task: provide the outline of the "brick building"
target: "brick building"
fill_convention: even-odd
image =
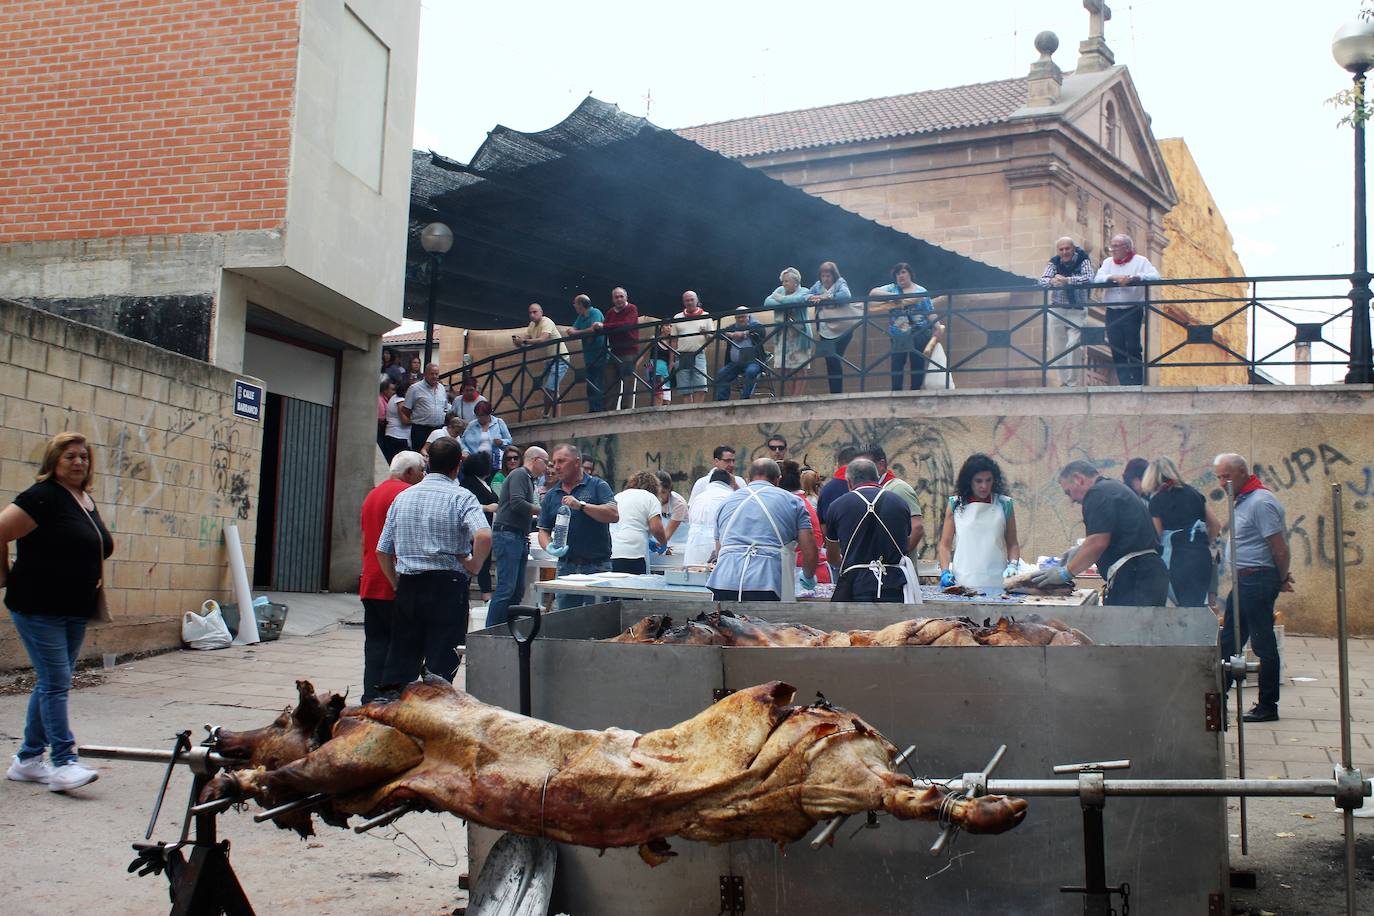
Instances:
[[[25,0],[8,5],[0,43],[0,275],[0,296],[110,331],[216,367],[201,383],[209,386],[238,373],[262,380],[268,393],[261,430],[261,460],[247,470],[250,505],[240,519],[258,587],[307,591],[355,588],[359,566],[357,511],[372,482],[375,395],[381,336],[400,321],[420,11],[417,0],[135,0],[95,3],[78,0]],[[78,410],[61,422],[92,431],[97,444],[107,444],[106,417]],[[144,432],[160,443],[172,421],[155,409]],[[205,407],[224,406],[207,393]]]

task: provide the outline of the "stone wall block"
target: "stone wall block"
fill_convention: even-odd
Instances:
[[[82,382],[102,388],[112,388],[113,365],[109,361],[91,356],[82,356],[80,360],[80,372],[79,377]]]

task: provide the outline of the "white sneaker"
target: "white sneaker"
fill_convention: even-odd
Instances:
[[[99,773],[74,762],[53,769],[48,780],[49,791],[62,792],[84,786],[98,779]]]
[[[14,781],[48,783],[53,771],[41,754],[24,761],[16,754],[6,773],[7,778]]]

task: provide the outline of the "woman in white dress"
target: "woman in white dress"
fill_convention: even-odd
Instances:
[[[689,503],[689,527],[687,544],[683,563],[688,566],[702,566],[709,562],[715,551],[716,519],[721,503],[733,493],[732,478],[728,471],[718,468],[712,472],[707,484]]]
[[[1015,574],[1021,556],[1012,501],[1007,494],[1003,474],[996,462],[985,454],[978,453],[969,457],[960,469],[956,482],[957,496],[950,497],[938,549],[938,557],[942,572],[940,582],[942,587],[958,585],[987,590],[1000,590],[1005,577]]]

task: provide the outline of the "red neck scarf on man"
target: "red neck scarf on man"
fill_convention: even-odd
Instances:
[[[1113,263],[1120,266],[1128,264],[1135,256],[1136,252],[1132,250],[1128,252],[1125,256],[1120,258],[1113,256]]]
[[[1237,497],[1244,495],[1255,490],[1268,489],[1260,480],[1256,475],[1252,474],[1236,493]]]
[[[847,470],[847,465],[838,467],[833,475],[834,478],[841,480],[847,480],[846,472]],[[884,486],[891,481],[895,479],[895,475],[889,470],[884,473],[884,474],[877,486]]]

